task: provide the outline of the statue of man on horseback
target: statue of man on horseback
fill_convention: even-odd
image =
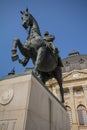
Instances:
[[[58,49],[54,46],[53,42],[55,38],[55,37],[47,32],[44,33],[44,37],[42,38],[38,24],[34,17],[29,13],[28,9],[25,10],[27,11],[20,11],[22,15],[22,26],[26,29],[30,28],[29,29],[29,34],[23,46],[19,39],[15,39],[13,43],[12,54],[12,61],[18,60],[20,64],[21,63],[25,67],[29,60],[31,58],[34,65],[34,71],[33,69],[34,74],[36,74],[40,79],[44,83],[49,79],[53,77],[55,77],[58,82],[60,87],[61,98],[62,104],[64,101],[64,93],[62,85],[62,74],[61,67],[63,66],[62,63],[61,58],[60,58]],[[24,57],[24,59],[23,60],[19,59],[19,56],[17,54],[17,47],[18,47],[21,53]]]

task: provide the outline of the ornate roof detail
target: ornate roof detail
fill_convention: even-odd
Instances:
[[[73,50],[70,54],[69,52],[69,56],[74,56],[79,55],[81,54],[77,51]]]
[[[87,69],[87,54],[85,55],[81,54],[77,51],[74,50],[70,53],[69,53],[68,57],[64,58],[62,61],[64,67],[62,69],[63,74],[64,72],[68,72],[74,70],[78,70]]]

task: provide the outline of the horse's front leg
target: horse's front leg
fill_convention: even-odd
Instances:
[[[19,39],[14,39],[13,43],[12,52],[12,61],[18,60],[19,58],[19,56],[15,53],[17,52],[17,48],[18,44],[22,44],[21,43]]]

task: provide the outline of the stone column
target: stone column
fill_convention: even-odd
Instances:
[[[75,104],[73,92],[73,87],[71,87],[69,88],[70,94],[70,99],[72,111],[72,130],[78,130],[78,124],[76,115]]]
[[[82,88],[83,86],[83,90],[86,102],[86,107],[87,105],[87,85],[83,85]]]

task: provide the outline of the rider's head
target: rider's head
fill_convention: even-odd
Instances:
[[[49,34],[49,32],[47,30],[44,34],[44,36],[48,36]]]
[[[55,38],[55,36],[51,34],[50,35],[48,31],[47,30],[44,34],[44,40],[48,41],[49,42],[53,42]]]

